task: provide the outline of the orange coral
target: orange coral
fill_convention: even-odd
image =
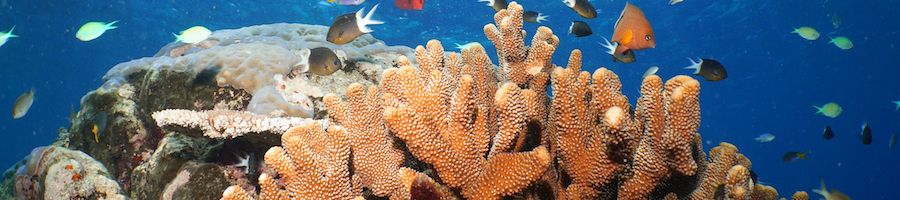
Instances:
[[[489,40],[495,45],[497,50],[502,74],[508,80],[519,85],[524,85],[539,72],[547,72],[551,69],[550,60],[554,51],[559,42],[558,37],[554,35],[550,29],[546,27],[539,27],[535,35],[532,39],[530,48],[525,47],[524,42],[525,33],[522,29],[523,23],[522,15],[524,7],[514,2],[509,4],[508,8],[497,12],[494,16],[495,24],[488,24],[484,26],[484,31]]]
[[[807,192],[803,191],[798,191],[794,193],[792,197],[792,200],[808,200],[809,198],[809,196]]]

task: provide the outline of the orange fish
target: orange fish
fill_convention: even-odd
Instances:
[[[403,10],[423,10],[424,0],[396,0],[395,3],[396,7]]]
[[[617,43],[610,49],[614,54],[612,55],[623,55],[632,50],[639,50],[649,48],[655,48],[655,37],[651,26],[641,9],[631,3],[627,3],[615,25],[613,36],[611,41]]]

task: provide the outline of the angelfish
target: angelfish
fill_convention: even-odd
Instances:
[[[119,21],[114,21],[109,23],[99,22],[88,22],[81,26],[76,33],[76,38],[82,41],[90,41],[95,39],[99,37],[103,34],[108,30],[116,29],[117,27],[113,25]]]
[[[715,60],[709,59],[705,59],[701,58],[696,61],[688,57],[692,64],[684,69],[693,69],[695,70],[693,74],[697,75],[702,76],[705,80],[714,82],[726,79],[728,76],[726,70],[722,64]]]
[[[9,38],[12,38],[19,37],[18,35],[14,35],[12,31],[16,28],[15,27],[14,25],[8,32],[0,32],[0,46],[2,46],[7,42]]]
[[[508,7],[508,2],[507,4],[506,0],[478,0],[478,2],[485,2],[487,6],[489,6],[493,8],[495,12],[505,9]]]
[[[355,13],[350,13],[338,16],[330,27],[327,34],[327,41],[340,45],[348,43],[352,41],[361,35],[373,32],[367,25],[373,25],[382,24],[385,22],[374,20],[372,19],[373,15],[378,7],[377,3],[363,18],[364,7]]]
[[[626,5],[619,17],[615,25],[614,31],[611,42],[604,46],[608,49],[607,53],[614,56],[614,58],[629,56],[628,54],[632,54],[634,53],[629,51],[651,48],[655,48],[655,37],[651,26],[641,10],[637,7],[630,3],[626,3]]]
[[[14,111],[12,113],[13,119],[18,119],[24,117],[27,113],[32,105],[33,105],[35,93],[35,89],[33,88],[17,97],[12,110]]]
[[[591,19],[596,18],[597,14],[596,10],[591,4],[588,0],[562,0],[563,3],[568,7],[572,9],[579,15],[584,18]]]

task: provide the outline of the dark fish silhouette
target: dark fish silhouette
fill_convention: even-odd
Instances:
[[[546,16],[538,12],[534,11],[525,11],[523,14],[523,20],[527,22],[537,23],[541,23],[548,20],[546,19],[550,16]]]
[[[321,76],[326,76],[331,74],[339,70],[343,67],[341,60],[337,56],[331,49],[324,47],[319,47],[310,50],[309,61],[309,72]]]
[[[727,72],[723,65],[716,60],[708,59],[701,59],[698,61],[688,58],[692,63],[692,65],[684,68],[687,69],[695,69],[694,74],[703,77],[705,80],[714,82],[726,79],[728,77]]]
[[[487,6],[488,6],[492,7],[495,11],[496,12],[507,8],[508,6],[508,2],[507,4],[506,0],[479,0],[479,2],[485,2]]]
[[[337,17],[329,28],[326,39],[328,41],[340,45],[348,43],[352,41],[361,35],[369,33],[373,31],[366,26],[371,25],[383,24],[384,22],[371,19],[378,5],[376,5],[363,17],[363,8],[356,12],[342,15]]]
[[[592,34],[592,31],[590,27],[586,22],[580,21],[573,21],[569,29],[569,33],[574,35],[577,37],[581,37],[588,36]]]
[[[808,152],[800,152],[793,151],[789,152],[786,152],[783,156],[783,162],[788,163],[795,162],[799,160],[805,160],[807,159],[806,156]]]
[[[870,126],[866,122],[862,127],[861,137],[863,145],[868,145],[872,143],[872,132]]]
[[[575,11],[580,16],[588,19],[592,19],[597,17],[597,13],[595,8],[594,8],[588,0],[563,0],[563,3],[568,7],[569,7]]]
[[[824,130],[824,132],[822,136],[825,140],[829,140],[833,138],[834,136],[834,134],[830,126],[826,126]]]

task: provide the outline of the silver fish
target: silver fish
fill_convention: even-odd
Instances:
[[[16,100],[13,107],[13,111],[12,113],[13,119],[18,119],[24,117],[27,113],[32,105],[34,100],[35,91],[33,87],[31,90],[20,95]]]

